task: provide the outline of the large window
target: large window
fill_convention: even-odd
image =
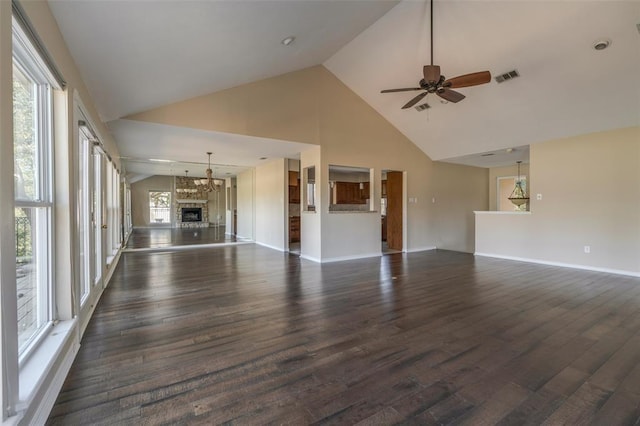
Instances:
[[[13,82],[14,164],[16,257],[16,274],[18,318],[18,337],[19,355],[24,356],[40,337],[51,322],[53,301],[51,264],[52,184],[51,158],[52,152],[51,126],[52,122],[52,88],[35,62],[28,57],[23,46],[14,47]]]
[[[170,223],[171,192],[162,191],[149,191],[149,206],[150,224],[166,224]]]

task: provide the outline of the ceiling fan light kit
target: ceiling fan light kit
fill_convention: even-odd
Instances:
[[[474,86],[491,82],[491,75],[489,71],[484,71],[463,75],[449,79],[442,75],[440,66],[433,64],[433,0],[430,3],[431,57],[431,64],[423,66],[423,77],[419,82],[419,87],[392,89],[381,90],[381,93],[388,93],[423,90],[423,92],[417,95],[403,106],[402,109],[406,109],[410,108],[419,102],[430,93],[434,93],[441,98],[448,102],[457,103],[464,99],[465,95],[451,89],[456,88],[460,88]],[[429,107],[426,103],[427,107],[420,110],[426,109]]]

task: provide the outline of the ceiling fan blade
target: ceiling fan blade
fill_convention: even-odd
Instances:
[[[414,88],[406,88],[390,89],[382,90],[381,93],[389,93],[400,92],[409,91],[422,90],[422,88],[418,87]]]
[[[464,75],[456,77],[449,79],[444,82],[444,86],[453,88],[457,88],[473,86],[488,83],[491,81],[491,75],[489,71],[483,71]]]
[[[439,81],[441,73],[440,72],[440,66],[434,65],[425,65],[423,68],[424,81],[429,82],[434,82],[434,83]]]
[[[428,93],[426,91],[418,95],[412,99],[406,104],[402,107],[402,109],[406,109],[411,107],[413,106],[425,97]]]
[[[441,88],[443,89],[437,91],[436,94],[442,98],[450,102],[456,103],[464,99],[465,97],[463,94],[447,88]]]

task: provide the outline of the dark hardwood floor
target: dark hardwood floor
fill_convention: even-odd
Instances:
[[[126,250],[153,249],[162,249],[170,247],[211,244],[234,243],[243,241],[232,235],[225,235],[225,226],[220,227],[198,228],[189,229],[161,227],[153,228],[134,228],[128,240]]]
[[[252,244],[172,252],[124,253],[85,333],[79,353],[48,420],[51,425],[144,424],[421,424],[519,425],[524,424],[640,424],[640,279],[486,258],[446,251],[432,251],[319,265]]]

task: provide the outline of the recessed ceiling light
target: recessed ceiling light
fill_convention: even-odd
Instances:
[[[284,44],[282,45],[288,46],[295,40],[295,36],[289,36],[285,38],[280,42],[282,43],[280,44]]]
[[[603,40],[598,40],[594,43],[593,48],[596,50],[603,50],[607,48],[611,45],[611,40],[605,39],[601,39]]]
[[[172,160],[160,159],[149,159],[149,161],[154,162],[170,163],[174,162]]]

